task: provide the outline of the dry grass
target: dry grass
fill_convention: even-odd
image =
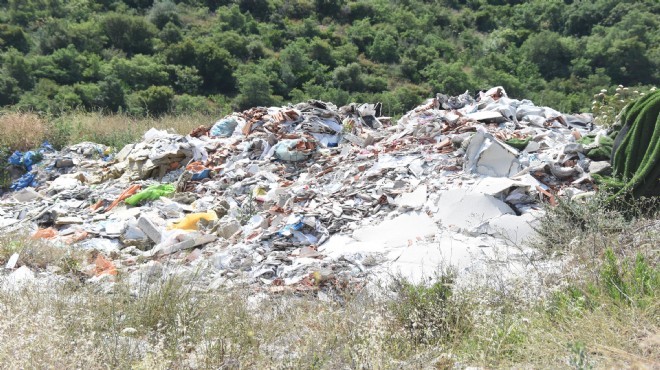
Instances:
[[[108,294],[98,286],[75,283],[35,286],[19,291],[0,290],[0,362],[7,368],[196,368],[207,369],[230,368],[411,368],[450,368],[454,366],[478,365],[493,368],[523,367],[544,368],[633,367],[650,368],[659,360],[658,333],[658,303],[642,308],[601,297],[596,301],[597,309],[588,309],[568,300],[569,304],[559,305],[555,301],[521,304],[511,297],[501,300],[503,292],[489,291],[490,299],[484,299],[484,292],[467,292],[460,301],[428,302],[410,299],[410,290],[379,291],[376,297],[365,290],[338,295],[331,302],[314,295],[267,295],[247,287],[209,292],[198,289],[195,277],[165,278],[152,285],[132,286],[121,275]],[[468,331],[463,322],[454,337],[420,342],[410,321],[428,317],[444,309],[472,317]],[[432,320],[417,323],[421,326],[432,324]]]
[[[5,147],[11,151],[16,150],[28,150],[40,146],[43,141],[49,136],[48,123],[37,115],[32,113],[18,113],[10,112],[8,113],[0,113],[0,148]]]
[[[218,118],[204,114],[198,114],[182,116],[174,115],[155,117],[138,118],[123,114],[106,115],[96,112],[70,112],[57,117],[44,118],[32,113],[0,113],[0,188],[7,188],[17,176],[10,173],[7,169],[6,161],[14,150],[28,150],[38,148],[46,139],[57,148],[85,141],[89,141],[107,145],[119,150],[127,144],[141,141],[144,133],[151,128],[161,129],[185,135],[201,125],[210,126]]]
[[[405,367],[414,368],[433,363],[439,353],[411,345],[396,329],[380,305],[371,297],[364,295],[354,297],[343,304],[323,302],[313,297],[290,295],[264,298],[259,302],[246,289],[205,293],[191,291],[189,282],[175,279],[162,282],[156,287],[144,290],[135,298],[125,286],[119,283],[110,295],[97,294],[92,287],[70,287],[32,288],[17,292],[2,292],[0,296],[0,340],[5,344],[0,349],[0,362],[11,368],[27,367],[48,368],[201,368],[205,369],[234,368],[395,368]],[[13,363],[8,359],[20,359]]]
[[[24,234],[11,233],[0,236],[0,265],[4,266],[13,254],[17,253],[19,256],[16,267],[27,266],[34,270],[44,270],[48,268],[53,269],[61,274],[78,273],[85,257],[83,253],[64,246],[60,246],[54,245],[43,240],[35,240]]]
[[[90,141],[120,148],[128,143],[141,141],[143,134],[151,128],[164,129],[184,135],[189,134],[191,130],[201,125],[210,126],[217,118],[202,114],[181,116],[169,116],[138,118],[123,114],[106,115],[99,113],[91,113],[73,112],[54,119],[51,123],[53,133],[51,136],[57,146],[61,146],[86,141]]]

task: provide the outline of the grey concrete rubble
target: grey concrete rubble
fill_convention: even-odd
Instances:
[[[537,220],[549,195],[584,196],[595,191],[591,175],[608,171],[608,163],[591,161],[576,138],[603,132],[588,115],[565,115],[551,108],[535,106],[530,100],[510,99],[501,86],[472,97],[468,93],[455,97],[438,94],[392,123],[392,118],[382,116],[380,104],[353,104],[343,107],[315,100],[285,107],[258,107],[224,117],[211,126],[184,136],[151,128],[141,141],[115,151],[97,143],[82,143],[57,151],[44,152],[43,160],[34,167],[38,186],[3,195],[0,201],[0,232],[22,231],[53,245],[101,254],[120,272],[152,279],[167,275],[168,269],[193,272],[212,287],[242,283],[278,291],[284,288],[313,289],[336,282],[383,278],[397,272],[414,279],[428,279],[440,265],[454,264],[464,276],[488,267],[490,257],[509,251],[514,254],[527,253]],[[34,280],[34,272],[19,263],[19,256],[12,256],[4,268],[15,283]],[[129,205],[125,199],[153,186],[172,185],[164,194]],[[99,278],[112,269],[103,270],[91,259],[83,270],[92,272],[88,280],[107,283],[114,277]],[[525,257],[508,261],[524,270]]]

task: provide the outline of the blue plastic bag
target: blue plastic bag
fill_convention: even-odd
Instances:
[[[21,164],[22,158],[23,156],[22,152],[18,151],[16,151],[9,157],[8,162],[11,164],[16,166],[20,166]]]
[[[32,170],[32,165],[40,159],[38,155],[33,151],[28,151],[24,153],[16,151],[9,157],[8,162],[11,164],[17,166],[23,166],[28,172]]]
[[[230,117],[219,120],[213,126],[210,131],[210,136],[221,137],[228,137],[232,135],[235,129],[239,125],[235,118]]]
[[[302,229],[305,225],[302,221],[303,217],[299,215],[290,215],[286,225],[280,230],[278,232],[279,235],[284,236],[291,236],[293,233],[293,231],[297,231]]]
[[[22,162],[24,166],[28,172],[32,170],[32,165],[37,162],[37,156],[35,152],[33,151],[28,151],[23,154]]]
[[[210,169],[205,169],[199,172],[193,173],[193,175],[191,179],[194,181],[198,181],[209,177],[210,173]]]
[[[29,186],[34,187],[38,186],[38,184],[35,178],[35,174],[31,173],[26,173],[20,178],[13,182],[10,188],[13,192],[14,191],[20,190]]]
[[[55,150],[53,146],[46,140],[47,141],[44,141],[38,151],[40,152],[38,153],[50,152],[54,152]]]

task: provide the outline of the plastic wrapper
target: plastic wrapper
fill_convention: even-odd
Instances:
[[[227,137],[231,136],[238,125],[238,121],[233,117],[228,117],[220,120],[216,122],[213,126],[210,131],[210,136],[221,137]]]
[[[21,177],[15,181],[14,181],[10,187],[11,190],[14,191],[20,190],[29,186],[32,187],[37,187],[38,185],[37,181],[36,180],[36,175],[32,173],[26,173]]]
[[[161,197],[173,194],[176,190],[174,186],[169,184],[161,184],[157,185],[153,185],[142,191],[126,199],[125,203],[134,206],[142,202],[150,200],[155,200]]]
[[[217,215],[213,210],[203,213],[195,213],[187,215],[177,223],[174,223],[168,226],[168,229],[193,230],[198,230],[198,224],[200,220],[213,221],[218,219]]]

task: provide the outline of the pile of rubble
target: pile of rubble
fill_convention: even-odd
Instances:
[[[590,174],[607,172],[610,162],[590,160],[588,153],[606,133],[593,125],[590,115],[566,115],[547,107],[536,107],[531,101],[510,99],[500,86],[472,98],[467,93],[457,97],[439,95],[409,112],[395,123],[381,115],[380,104],[353,104],[339,108],[330,103],[312,101],[285,107],[255,108],[222,118],[211,127],[201,127],[186,136],[150,129],[140,143],[128,145],[113,155],[111,149],[95,143],[80,143],[58,152],[47,146],[39,150],[40,162],[31,165],[28,182],[17,183],[0,201],[0,233],[28,229],[32,236],[61,247],[94,251],[95,258],[85,268],[92,280],[111,281],[118,272],[138,277],[175,265],[195,272],[212,287],[242,283],[255,284],[272,290],[311,289],[330,284],[342,284],[384,274],[402,273],[414,279],[432,275],[441,263],[455,264],[463,272],[475,271],[503,250],[524,251],[544,202],[554,203],[556,196],[581,197],[595,190]],[[7,263],[8,272],[16,267],[17,256]],[[587,135],[594,139],[588,146],[579,142]]]

